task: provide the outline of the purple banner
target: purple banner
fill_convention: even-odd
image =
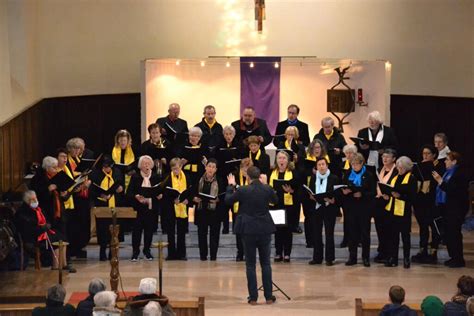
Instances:
[[[279,120],[280,100],[280,81],[281,57],[240,57],[240,64],[241,86],[241,112],[245,106],[251,106],[255,108],[257,118],[266,120],[270,133],[274,133],[277,124]],[[255,66],[250,67],[251,61]],[[277,62],[279,67],[274,67]]]

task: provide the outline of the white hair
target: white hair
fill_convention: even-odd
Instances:
[[[335,123],[333,118],[329,117],[324,117],[326,118],[323,118],[321,122],[321,127],[322,125],[323,127],[324,123],[328,123],[332,125],[333,127]]]
[[[189,135],[193,134],[197,134],[200,138],[201,137],[203,133],[201,129],[199,127],[195,126],[191,128],[190,127],[188,134],[189,132]]]
[[[143,309],[143,316],[161,316],[162,314],[162,309],[159,303],[154,301],[150,301]]]
[[[152,294],[156,293],[157,280],[154,278],[143,278],[140,282],[139,288],[139,292],[142,294]]]
[[[25,203],[29,203],[32,197],[35,196],[36,196],[36,192],[32,190],[28,190],[23,193],[23,200]]]
[[[347,152],[357,153],[358,151],[358,147],[353,144],[347,144],[349,145],[345,145],[342,150],[344,154],[349,153]]]
[[[381,115],[379,111],[373,111],[368,114],[367,120],[369,120],[371,119],[381,124],[383,123],[383,120]]]
[[[49,156],[47,156],[43,158],[42,164],[42,168],[45,170],[49,169],[50,168],[57,167],[58,165],[58,161],[56,158]]]
[[[112,291],[102,291],[94,295],[94,301],[95,307],[114,307],[116,302],[117,295]]]
[[[138,161],[138,162],[137,166],[140,170],[142,166],[144,160],[149,160],[153,165],[153,158],[152,160],[151,156],[147,155],[144,155],[140,157]]]
[[[229,131],[233,133],[235,136],[236,132],[234,127],[230,125],[226,125],[223,129],[223,133],[227,131]]]
[[[413,163],[411,159],[409,157],[405,156],[400,156],[396,161],[396,166],[402,167],[403,168],[408,171],[411,171],[413,167]]]

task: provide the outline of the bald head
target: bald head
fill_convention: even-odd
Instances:
[[[169,114],[169,118],[172,120],[174,120],[178,118],[180,113],[180,105],[177,103],[171,103],[169,106],[168,112]]]

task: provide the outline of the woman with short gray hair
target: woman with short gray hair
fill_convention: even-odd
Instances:
[[[62,285],[56,284],[48,289],[46,299],[46,307],[38,307],[34,308],[32,312],[32,316],[54,315],[73,316],[75,315],[75,309],[72,305],[68,304],[63,304],[66,296],[66,291]]]
[[[393,188],[389,196],[386,191],[382,196],[387,202],[385,210],[389,212],[389,219],[390,225],[386,225],[389,229],[387,239],[388,240],[387,249],[388,259],[384,266],[390,267],[394,267],[398,265],[399,240],[401,234],[403,245],[403,265],[406,269],[410,268],[410,259],[411,239],[410,235],[411,227],[411,214],[413,204],[416,198],[417,190],[417,182],[411,171],[413,163],[409,157],[403,156],[396,160],[396,168],[399,174],[392,178],[388,184]]]
[[[94,316],[117,316],[121,315],[121,311],[119,309],[115,308],[117,295],[112,291],[101,291],[94,296],[94,302],[95,306],[92,314]]]

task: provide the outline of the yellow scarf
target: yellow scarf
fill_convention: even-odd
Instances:
[[[187,184],[186,177],[183,171],[179,171],[181,172],[177,178],[174,174],[171,176],[172,180],[172,188],[177,189],[180,193],[187,189]],[[176,218],[187,218],[186,205],[182,203],[178,203],[180,204],[174,204],[175,214]]]
[[[114,185],[114,181],[112,176],[112,172],[108,174],[108,173],[103,172],[105,176],[102,181],[100,185],[101,188],[105,190],[107,190],[113,186]],[[108,201],[108,207],[113,208],[115,207],[115,197],[113,193]],[[98,199],[105,202],[106,200],[99,197]]]
[[[239,175],[239,180],[240,186],[244,186],[249,184],[249,179],[247,176],[244,183],[244,181],[242,172],[240,170]],[[236,213],[238,212],[239,206],[239,202],[235,202],[233,205],[233,212]]]
[[[72,195],[71,193],[71,195],[64,203],[65,209],[74,209],[74,201]],[[71,171],[67,166],[68,165],[64,165],[64,166],[62,170],[72,179],[74,179],[73,174]]]
[[[350,168],[350,163],[348,159],[347,159],[344,164],[343,169],[345,170],[349,170]]]
[[[79,173],[81,172],[75,172],[76,167],[77,169],[78,162],[79,164],[81,160],[80,157],[77,157],[77,163],[76,161],[72,156],[68,154],[68,160],[70,167],[71,165],[71,170],[70,170],[73,177],[71,178],[73,179],[81,174]]]
[[[130,145],[128,145],[125,150],[124,163],[125,165],[129,165],[135,161],[135,157],[132,149]],[[120,146],[114,146],[112,150],[112,157],[115,163],[121,164],[121,150]],[[131,176],[127,175],[125,175],[125,191],[127,191],[130,182]]]
[[[183,170],[189,171],[195,173],[198,171],[198,164],[186,164],[183,168]],[[197,145],[190,146],[193,148],[200,148],[201,146],[201,144]]]
[[[290,193],[284,193],[284,205],[293,205],[293,195]],[[276,179],[278,179],[278,175],[279,173],[278,169],[275,169],[271,174],[269,183],[273,188],[273,181]],[[284,180],[287,181],[293,179],[293,173],[290,171],[286,170],[284,176]]]
[[[211,128],[215,125],[216,121],[215,119],[211,122],[213,123],[209,123],[205,118],[205,123],[207,124],[210,129],[213,129]]]
[[[256,158],[254,159],[258,161],[260,158],[261,154],[261,150],[259,149],[255,157]],[[249,158],[252,159],[252,154],[253,153],[249,152]]]
[[[404,214],[405,205],[405,201],[397,199],[392,196],[391,195],[389,202],[386,206],[385,209],[390,212],[392,206],[393,200],[395,200],[394,213],[395,216],[403,216]],[[401,184],[408,184],[411,174],[409,171],[404,177]],[[391,180],[390,185],[394,186],[398,178],[398,175]]]
[[[288,141],[289,140],[285,140],[285,144],[284,144],[286,149],[291,150],[292,150],[291,145]]]
[[[331,137],[332,137],[334,133],[334,128],[329,135],[324,134],[328,141]]]

